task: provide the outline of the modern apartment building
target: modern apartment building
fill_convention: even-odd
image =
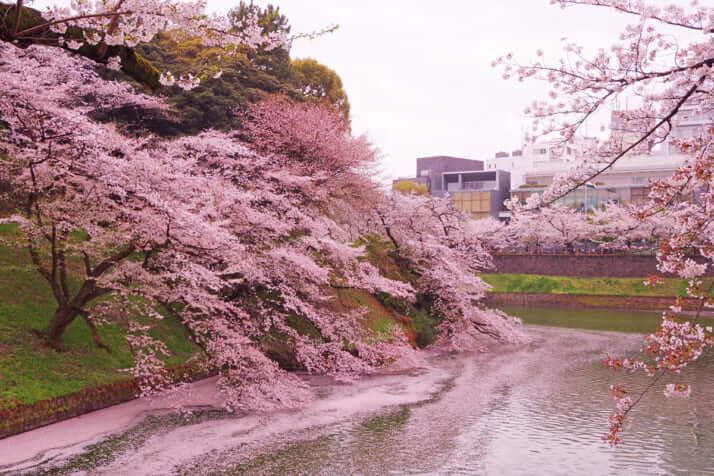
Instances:
[[[704,109],[695,105],[687,105],[674,117],[669,137],[665,143],[656,148],[650,140],[640,143],[627,155],[621,159],[611,168],[595,179],[594,188],[581,188],[560,199],[563,204],[587,210],[601,206],[609,201],[626,204],[637,204],[647,200],[652,182],[669,177],[675,172],[687,157],[680,154],[674,142],[678,139],[689,138],[696,139],[714,127],[714,111]],[[551,184],[556,174],[565,172],[573,165],[564,160],[556,160],[552,157],[547,161],[533,160],[533,166],[522,175],[522,182],[512,186],[511,195],[523,200],[534,193],[539,193],[546,186]],[[636,143],[645,129],[652,126],[652,122],[628,116],[627,111],[613,111],[611,116],[610,139],[623,148]],[[593,145],[590,141],[595,139],[586,138],[581,144],[586,148]],[[535,144],[536,152],[545,152],[547,148]],[[696,200],[694,194],[684,200]],[[576,150],[577,154],[585,150]]]
[[[663,147],[663,153],[669,155],[676,154],[679,152],[674,144],[672,139],[691,138],[696,138],[702,136],[709,130],[714,127],[714,110],[704,110],[697,106],[691,105],[683,107],[677,115],[673,118],[672,127],[668,140]]]
[[[403,177],[393,180],[393,183],[404,181],[411,181],[421,184],[425,184],[430,195],[435,196],[444,196],[446,189],[442,175],[445,172],[465,170],[479,171],[484,169],[484,165],[483,161],[456,157],[444,156],[434,156],[430,157],[416,158],[416,177]]]
[[[478,219],[485,218],[489,216],[499,219],[503,218],[506,211],[504,201],[510,197],[510,173],[502,170],[488,170],[486,171],[470,171],[446,172],[442,174],[447,191],[452,198],[456,209],[470,213],[473,218]]]
[[[506,209],[503,203],[509,196],[510,186],[510,173],[502,170],[484,170],[484,161],[445,156],[417,158],[417,176],[413,178],[402,178],[394,180],[393,184],[402,181],[411,181],[422,184],[426,184],[430,194],[434,196],[443,196],[447,194],[454,200],[454,204],[457,209],[468,212],[475,218],[482,218],[490,216],[498,219]]]
[[[522,201],[532,194],[541,193],[553,180],[556,175],[567,172],[573,165],[586,156],[595,157],[598,140],[593,137],[575,137],[568,143],[555,140],[526,145],[510,153],[502,151],[483,161],[445,156],[417,158],[417,176],[406,180],[426,184],[431,195],[442,196],[447,193],[452,197],[457,208],[469,212],[475,217],[507,218],[510,214],[502,203],[511,196]],[[673,121],[669,140],[658,146],[648,141],[638,145],[612,167],[595,179],[595,183],[572,192],[560,200],[565,205],[586,210],[601,206],[610,201],[625,204],[637,204],[647,200],[652,182],[669,177],[687,158],[679,153],[674,143],[677,139],[701,136],[714,127],[714,111],[690,105],[683,108]],[[624,148],[638,140],[643,129],[652,125],[622,111],[612,111],[610,125],[610,141]],[[697,199],[693,196],[684,199]]]
[[[610,131],[610,138],[614,146],[620,150],[624,150],[638,142],[646,131],[650,129],[654,124],[654,119],[650,118],[646,119],[635,118],[629,115],[627,110],[615,110],[611,112]],[[654,143],[654,139],[647,139],[637,144],[629,153],[629,155],[644,155],[649,154],[652,150]]]
[[[427,157],[417,158],[417,179],[425,180],[429,193],[434,196],[443,196],[446,191],[443,174],[447,172],[461,171],[465,170],[470,171],[480,171],[484,169],[484,161],[456,157],[444,156]]]
[[[549,164],[562,162],[576,159],[590,153],[596,144],[596,139],[592,137],[575,137],[571,144],[564,144],[560,141],[543,141],[532,144],[526,144],[521,149],[510,152],[497,152],[495,157],[485,160],[486,170],[504,170],[510,172],[512,187],[517,187],[525,183],[526,174],[544,167],[548,168]]]
[[[669,177],[681,164],[685,157],[680,155],[668,155],[661,154],[654,155],[627,157],[622,158],[612,167],[595,179],[594,187],[582,187],[562,198],[560,202],[565,205],[587,210],[602,206],[609,201],[625,204],[637,204],[646,201],[650,190],[650,184],[655,181]],[[573,164],[565,162],[553,162],[546,166],[542,166],[525,174],[524,183],[517,187],[512,187],[511,196],[523,201],[529,196],[535,193],[540,193],[544,188],[552,183],[555,175],[566,172]]]

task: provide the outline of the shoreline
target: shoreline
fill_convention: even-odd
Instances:
[[[447,365],[434,365],[427,363],[406,371],[371,375],[348,384],[319,376],[306,377],[306,381],[316,397],[306,407],[295,410],[279,409],[262,412],[237,413],[228,418],[210,419],[191,429],[202,428],[197,439],[203,443],[203,436],[209,435],[215,445],[232,445],[241,438],[246,443],[251,443],[276,434],[295,429],[296,419],[302,429],[334,423],[351,415],[367,414],[385,408],[427,401],[447,385],[447,381],[454,376],[449,373],[451,359],[446,358]],[[216,384],[217,376],[189,384],[190,392],[164,392],[149,398],[140,398],[81,416],[0,440],[0,474],[6,471],[22,473],[52,460],[62,463],[67,457],[85,452],[88,446],[100,444],[109,437],[130,429],[145,417],[151,415],[161,416],[181,408],[196,409],[220,409],[223,404]],[[170,456],[161,456],[152,460],[152,464],[162,465],[174,463]],[[182,455],[196,448],[186,448],[182,437],[173,442],[183,450]],[[222,427],[224,432],[217,436],[205,428]],[[273,423],[273,429],[264,429],[266,420]],[[166,448],[160,441],[157,447],[163,452]],[[153,459],[157,450],[152,448],[149,452]],[[162,470],[149,474],[164,474]],[[125,474],[138,474],[135,470]],[[52,442],[51,448],[46,442]]]
[[[503,292],[487,292],[484,300],[485,304],[490,307],[508,306],[553,308],[560,309],[610,309],[657,312],[669,310],[670,306],[674,305],[678,297],[656,296],[631,296],[592,294],[525,293]],[[694,312],[699,308],[700,300],[691,298],[679,298],[683,314],[689,314]],[[714,316],[714,312],[706,309],[701,315]]]
[[[176,408],[177,395],[169,391],[146,398],[136,398],[106,407],[100,410],[111,410],[111,418],[107,418],[107,413],[99,410],[89,412],[19,433],[0,439],[0,472],[4,471],[4,467],[20,464],[32,458],[32,462],[48,457],[62,448],[91,444],[92,440],[128,427],[148,413]],[[181,404],[190,407],[200,407],[204,406],[219,407],[222,403],[217,394],[216,377],[208,377],[188,384],[189,391],[181,394]],[[62,442],[51,448],[44,449],[48,440]]]
[[[0,413],[4,424],[0,428],[0,465],[4,465],[6,446],[7,442],[24,435],[36,435],[38,431],[83,417],[91,421],[89,416],[104,408],[134,404],[156,410],[153,400],[163,401],[164,396],[158,396],[143,403],[145,399],[137,398],[133,386],[124,382],[99,387],[97,392],[92,392],[98,388],[88,388],[76,393],[7,409]],[[676,297],[566,294],[492,292],[486,295],[484,302],[489,307],[513,306],[518,307],[535,307],[561,309],[613,309],[648,312],[666,311],[675,301]],[[699,300],[686,298],[682,300],[683,315],[692,315],[699,305]],[[198,373],[191,376],[195,383],[189,384],[201,386],[202,382],[210,381],[212,377]],[[714,310],[703,311],[702,317],[714,318]],[[45,439],[44,435],[37,438]]]
[[[15,435],[27,433],[36,429],[82,416],[102,409],[137,400],[140,392],[140,381],[134,377],[129,378],[96,386],[85,387],[76,392],[26,404],[21,404],[8,408],[0,408],[0,443]],[[197,382],[216,375],[193,364],[185,364],[167,369],[173,382]]]

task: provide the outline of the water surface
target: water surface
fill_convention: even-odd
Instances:
[[[157,413],[130,428],[74,446],[6,470],[11,474],[90,474],[113,475],[170,474],[233,474],[240,475],[285,474],[335,475],[464,474],[714,474],[714,358],[707,354],[680,378],[695,385],[689,400],[666,400],[657,388],[633,412],[621,447],[612,450],[600,440],[614,405],[607,392],[610,383],[625,383],[636,389],[648,384],[647,377],[614,374],[600,363],[605,354],[625,355],[637,352],[643,338],[636,332],[652,331],[660,317],[656,314],[509,309],[529,322],[549,325],[526,325],[531,342],[525,346],[505,347],[498,353],[462,354],[430,358],[420,369],[406,374],[371,377],[352,384],[340,384],[324,379],[311,379],[319,400],[303,411],[238,417],[209,409],[190,417]]]

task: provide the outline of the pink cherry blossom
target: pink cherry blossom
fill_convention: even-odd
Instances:
[[[219,384],[230,410],[298,407],[312,397],[301,380],[278,365],[277,343],[287,351],[294,367],[347,380],[384,367],[418,361],[403,326],[396,322],[385,333],[375,333],[363,325],[367,308],[341,308],[335,304],[337,290],[351,289],[375,296],[384,293],[411,303],[419,295],[431,297],[442,335],[434,346],[444,348],[482,347],[485,341],[513,342],[523,338],[517,320],[477,304],[487,286],[472,273],[490,265],[487,249],[478,238],[478,228],[446,201],[385,195],[370,176],[377,152],[364,137],[354,138],[340,118],[316,106],[262,103],[250,110],[257,123],[245,129],[243,141],[234,134],[210,131],[167,141],[151,136],[125,136],[112,124],[95,122],[89,115],[96,110],[130,105],[137,108],[168,109],[160,100],[133,92],[127,85],[100,79],[91,60],[49,47],[33,46],[22,49],[0,42],[0,113],[7,126],[0,131],[0,181],[7,184],[0,198],[19,205],[15,213],[2,221],[17,223],[24,236],[15,244],[29,250],[33,262],[28,267],[44,277],[58,304],[45,332],[46,343],[60,348],[63,330],[78,317],[91,329],[96,344],[107,349],[96,328],[109,323],[125,328],[135,364],[127,371],[139,379],[143,395],[170,384],[164,365],[168,350],[136,316],[177,319],[201,351],[195,362],[219,373]],[[385,277],[367,260],[365,247],[355,244],[360,237],[382,231],[391,236],[416,279],[408,282]],[[69,286],[70,268],[80,290]],[[268,116],[285,128],[272,129]]]
[[[99,56],[104,57],[108,46],[123,46],[132,48],[139,44],[148,42],[160,31],[169,32],[178,31],[201,40],[204,45],[222,49],[224,54],[230,55],[239,54],[241,44],[251,48],[261,47],[267,51],[288,45],[289,40],[283,31],[264,33],[259,25],[257,15],[249,15],[243,20],[242,29],[232,28],[227,17],[205,13],[206,1],[142,0],[115,0],[102,2],[76,1],[49,7],[42,13],[48,23],[21,28],[21,22],[8,19],[8,27],[3,26],[0,30],[0,38],[9,41],[35,40],[44,31],[49,30],[63,36],[69,27],[79,28],[82,32],[82,39],[59,39],[59,45],[63,44],[73,51],[85,45],[99,45]],[[200,81],[199,76],[190,74],[179,79],[175,84],[184,89],[194,89]],[[13,9],[6,12],[20,12],[25,2],[18,0]],[[107,64],[112,70],[119,66],[114,59]]]
[[[633,237],[647,237],[648,230],[658,238],[658,269],[664,273],[672,273],[688,280],[687,294],[701,302],[692,321],[679,321],[669,312],[664,313],[661,327],[645,340],[643,359],[607,359],[606,363],[614,369],[643,370],[657,381],[669,373],[678,373],[714,343],[711,332],[700,327],[697,321],[702,309],[714,306],[711,286],[705,286],[701,278],[714,258],[714,228],[712,224],[714,191],[711,186],[714,170],[714,129],[709,125],[684,136],[672,137],[674,122],[696,115],[701,118],[711,117],[714,110],[714,27],[714,8],[695,1],[682,5],[640,0],[551,0],[562,8],[585,7],[608,9],[632,20],[615,43],[589,53],[581,46],[567,41],[563,43],[563,59],[551,64],[541,57],[534,64],[520,64],[509,54],[493,62],[510,78],[543,80],[551,86],[548,99],[536,101],[528,107],[527,114],[534,119],[532,138],[540,136],[559,137],[566,142],[572,139],[597,112],[615,106],[619,97],[638,98],[637,106],[622,112],[627,135],[632,140],[622,141],[616,134],[599,142],[567,173],[556,178],[548,190],[525,205],[531,209],[547,206],[644,148],[666,143],[688,157],[671,177],[653,182],[647,204],[620,210],[611,207],[594,215],[595,228],[609,234],[624,233]],[[631,400],[624,400],[613,416],[606,440],[613,444],[618,443],[623,421],[641,396]]]

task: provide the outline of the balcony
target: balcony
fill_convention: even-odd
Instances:
[[[497,181],[471,181],[469,182],[463,182],[463,190],[491,190],[497,188]]]

